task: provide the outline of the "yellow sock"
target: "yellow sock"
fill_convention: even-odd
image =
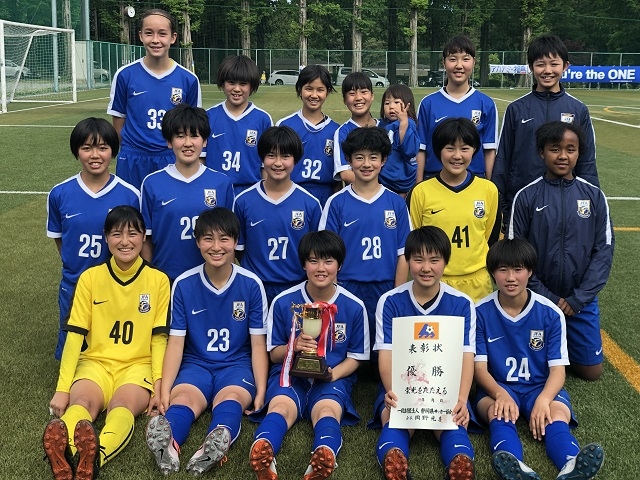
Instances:
[[[126,407],[116,407],[106,415],[105,424],[100,434],[100,445],[102,453],[101,460],[101,465],[105,464],[118,454],[129,442],[132,437],[134,429],[134,416]]]
[[[77,424],[80,420],[85,420],[92,421],[91,415],[89,413],[82,405],[71,405],[66,411],[61,418],[67,427],[69,439],[69,445],[74,456],[76,452],[76,449],[74,443],[74,431]]]

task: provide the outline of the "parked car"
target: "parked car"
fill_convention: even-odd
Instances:
[[[98,63],[94,61],[93,64],[93,74],[94,80],[96,80],[104,82],[109,82],[110,80],[110,74],[108,70],[101,68],[100,67]]]
[[[299,71],[297,70],[276,70],[271,73],[267,82],[271,85],[295,85],[298,79]]]
[[[22,70],[22,78],[29,77],[30,69],[26,67],[22,67],[14,62],[10,60],[6,60],[5,65],[6,77],[17,78]]]
[[[372,70],[365,68],[361,69],[362,73],[366,74],[371,80],[373,86],[380,87],[388,87],[390,84],[389,80],[385,77],[378,74]],[[343,81],[346,76],[352,72],[352,67],[338,67],[336,78],[334,84],[338,86],[342,85]]]

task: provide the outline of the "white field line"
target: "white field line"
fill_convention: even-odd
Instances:
[[[48,108],[69,105],[76,105],[72,103],[57,103],[55,104],[46,105],[42,106],[32,107],[16,110],[13,110],[2,115],[0,118],[3,118],[4,115],[9,115],[15,113],[28,111],[32,110]],[[96,101],[103,101],[108,99],[111,97],[104,97],[100,98],[84,100],[76,102],[76,104],[81,103],[86,103]],[[3,126],[14,126],[12,125],[0,125]]]

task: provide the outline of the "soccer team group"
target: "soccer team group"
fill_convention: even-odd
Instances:
[[[42,442],[56,480],[93,479],[131,440],[136,415],[150,415],[145,441],[164,475],[180,470],[181,449],[195,420],[209,408],[213,411],[205,440],[183,468],[197,476],[223,463],[239,432],[243,413],[258,423],[248,461],[258,480],[277,480],[276,458],[288,430],[302,418],[312,422],[314,436],[305,480],[330,478],[342,445],[341,427],[360,421],[351,395],[359,365],[374,361],[380,377],[370,428],[381,428],[378,444],[371,447],[387,480],[411,479],[408,461],[412,430],[389,428],[389,416],[397,401],[391,382],[392,322],[398,317],[421,315],[459,316],[465,318],[462,372],[458,400],[452,415],[458,429],[435,431],[447,479],[475,479],[474,453],[467,431],[489,429],[494,472],[504,480],[540,478],[524,461],[515,421],[523,414],[535,439],[543,441],[561,480],[593,478],[603,465],[604,451],[596,442],[581,448],[570,430],[576,423],[564,384],[566,366],[580,377],[595,381],[603,370],[597,294],[607,281],[613,259],[613,233],[606,198],[598,187],[594,134],[587,108],[559,84],[569,58],[564,44],[554,35],[539,36],[530,45],[527,57],[535,79],[533,90],[508,106],[499,140],[495,102],[469,85],[476,49],[467,37],[453,37],[442,49],[447,86],[421,100],[417,113],[410,88],[393,84],[383,93],[379,121],[370,112],[374,98],[370,78],[357,71],[345,77],[341,93],[352,118],[340,126],[321,111],[333,88],[328,70],[313,64],[302,69],[295,87],[303,108],[276,123],[248,99],[259,88],[260,71],[248,56],[231,56],[220,64],[217,83],[227,99],[204,111],[197,77],[171,60],[167,52],[176,39],[175,20],[162,10],[143,13],[139,35],[147,56],[120,69],[114,77],[108,111],[114,123],[94,117],[83,120],[71,131],[70,148],[83,170],[53,188],[48,197],[47,235],[55,240],[63,265],[59,292],[60,330],[56,352],[61,368]],[[328,338],[314,338],[303,332],[292,314],[292,304],[324,304],[332,325]],[[328,380],[291,376],[291,363],[297,352],[326,349]],[[105,426],[99,435],[92,422],[106,410]],[[113,158],[117,158],[116,176],[108,172]],[[468,398],[474,379],[478,394]]]

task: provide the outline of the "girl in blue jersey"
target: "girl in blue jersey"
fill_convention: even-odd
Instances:
[[[322,111],[322,107],[330,93],[335,92],[329,72],[322,65],[309,65],[301,71],[296,84],[296,91],[302,102],[302,107],[299,111],[280,120],[275,124],[291,127],[300,137],[303,143],[304,151],[302,162],[297,163],[291,175],[293,181],[304,188],[317,198],[322,207],[340,184],[334,181],[333,174],[333,165],[334,135],[339,125]]]
[[[266,347],[266,324],[267,304],[263,287],[257,276],[234,263],[240,225],[234,213],[224,207],[201,212],[195,227],[196,241],[205,263],[186,271],[175,280],[172,291],[170,333],[162,370],[161,396],[158,416],[152,418],[147,427],[147,443],[162,473],[178,472],[180,447],[186,440],[193,421],[208,409],[212,407],[212,416],[204,442],[187,463],[186,470],[195,475],[203,474],[225,459],[230,446],[239,436],[242,414],[253,404],[255,409],[260,409],[264,403],[269,363]]]
[[[404,197],[415,184],[417,167],[416,158],[420,145],[416,124],[415,101],[411,89],[405,85],[399,84],[391,86],[384,92],[380,112],[381,119],[379,125],[387,131],[392,145],[392,149],[383,168],[380,172],[379,180],[382,185]]]
[[[139,37],[145,48],[146,54],[143,58],[119,69],[114,76],[111,91],[111,99],[108,106],[107,113],[113,116],[113,123],[122,141],[122,147],[116,167],[116,174],[139,189],[142,181],[148,174],[161,169],[174,162],[173,151],[169,149],[161,134],[163,116],[168,110],[181,103],[187,103],[193,106],[201,106],[201,94],[199,80],[194,74],[174,61],[169,56],[169,48],[176,42],[177,36],[175,19],[165,11],[158,9],[152,9],[142,13]]]
[[[356,371],[360,363],[369,359],[369,338],[366,311],[361,301],[336,283],[336,276],[345,258],[345,243],[331,230],[307,233],[300,242],[297,259],[306,271],[307,280],[276,296],[267,318],[267,345],[273,365],[270,372],[265,404],[268,408],[252,413],[252,419],[261,421],[256,431],[250,453],[250,464],[258,480],[278,480],[275,457],[279,452],[287,431],[299,420],[306,418],[312,422],[314,435],[312,456],[304,476],[303,480],[321,480],[330,477],[336,466],[335,460],[342,445],[341,425],[355,425],[359,419],[351,395],[356,379]],[[319,341],[292,325],[291,304],[307,304],[325,302],[325,315],[333,316],[334,336],[333,348],[326,348],[326,361],[330,377],[325,380],[288,376],[293,353],[319,348]],[[333,306],[335,313],[329,313]]]
[[[240,194],[236,199],[233,209],[240,221],[240,237],[237,248],[241,254],[241,265],[256,274],[263,282],[269,304],[276,295],[304,279],[304,271],[297,259],[298,243],[307,232],[317,230],[321,214],[321,208],[318,200],[291,180],[290,174],[303,155],[303,145],[297,134],[289,127],[282,126],[268,128],[258,141],[258,152],[263,161],[265,178]]]
[[[516,421],[523,413],[534,439],[545,442],[546,452],[560,472],[555,480],[592,479],[603,465],[604,451],[600,445],[593,443],[581,448],[569,429],[576,426],[568,393],[564,388],[565,368],[569,361],[566,339],[566,326],[564,314],[554,302],[526,288],[537,264],[537,255],[534,247],[522,237],[499,241],[490,248],[487,257],[487,267],[499,289],[477,303],[477,355],[475,359],[475,378],[478,385],[476,404],[478,415],[489,427],[493,469],[502,480],[539,480],[537,473],[523,463],[523,448],[517,432]]]
[[[163,136],[175,154],[176,162],[147,176],[143,182],[141,192],[142,197],[141,208],[147,227],[147,237],[143,251],[143,257],[167,274],[172,281],[184,272],[202,263],[202,259],[193,236],[193,230],[199,214],[205,208],[212,209],[218,207],[232,208],[234,200],[233,185],[227,176],[204,166],[200,161],[200,155],[210,133],[210,129],[206,112],[201,108],[182,104],[166,113],[162,128]]]
[[[72,153],[80,163],[82,168],[80,173],[53,187],[47,198],[47,237],[53,238],[62,261],[62,279],[60,284],[58,300],[60,312],[60,327],[55,354],[56,360],[61,358],[66,335],[62,327],[69,313],[72,299],[78,278],[84,270],[105,261],[109,253],[103,235],[103,224],[108,211],[119,205],[130,205],[139,210],[140,199],[138,190],[109,173],[110,161],[118,154],[119,142],[117,132],[109,122],[103,119],[92,117],[80,121],[73,130],[70,137],[70,148]]]
[[[272,126],[272,120],[269,114],[248,100],[258,90],[260,82],[260,74],[254,60],[244,55],[226,57],[220,64],[217,74],[217,87],[225,93],[226,100],[209,108],[207,112],[211,128],[211,135],[208,141],[205,154],[207,166],[228,175],[234,185],[234,193],[237,195],[254,184],[262,178],[262,163],[257,151],[258,139],[266,129]]]

